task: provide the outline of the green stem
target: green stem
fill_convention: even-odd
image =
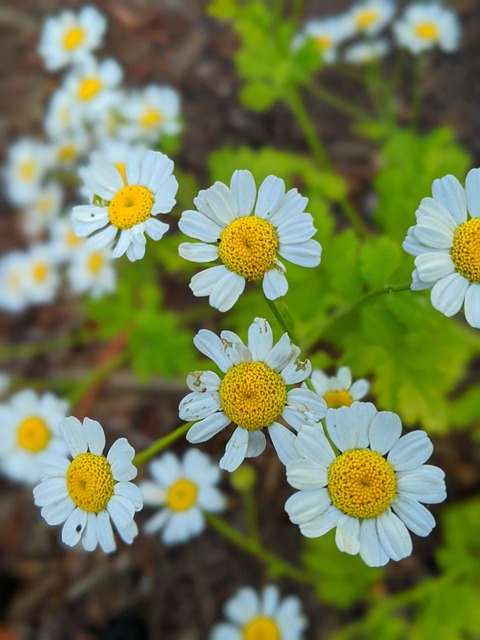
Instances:
[[[260,533],[258,522],[257,510],[255,493],[250,489],[241,492],[242,497],[249,537],[259,545],[261,544]]]
[[[276,555],[268,551],[255,540],[242,534],[232,527],[219,517],[211,513],[204,513],[205,517],[209,525],[225,538],[231,543],[240,549],[251,555],[266,565],[268,570],[272,575],[277,576],[283,575],[291,578],[299,582],[312,586],[316,586],[318,582],[315,576],[292,564],[282,559]]]
[[[332,325],[340,319],[348,315],[365,302],[373,298],[383,294],[389,294],[400,291],[410,290],[411,282],[405,282],[407,283],[393,284],[394,285],[388,284],[378,289],[366,293],[360,297],[353,303],[334,311],[323,325],[321,328],[322,329],[321,334],[313,332],[309,334],[310,336],[307,340],[307,344],[303,346],[307,351],[320,339],[321,335],[324,335]]]
[[[136,454],[133,460],[133,465],[139,466],[153,457],[165,449],[171,444],[187,433],[187,432],[194,423],[193,422],[189,422],[182,425],[173,431],[159,439],[142,451]]]
[[[90,390],[93,387],[106,378],[128,360],[128,354],[124,351],[114,357],[108,360],[103,364],[94,369],[82,384],[78,385],[75,389],[69,396],[69,400],[72,405],[76,405]]]
[[[326,103],[335,108],[339,111],[357,120],[369,120],[370,118],[369,114],[331,92],[323,87],[317,86],[309,83],[308,88],[311,92],[315,96]]]
[[[44,341],[46,342],[31,343],[3,346],[0,347],[0,360],[6,360],[20,358],[30,358],[45,353],[51,352],[78,344],[85,340],[84,335],[76,333],[62,336],[55,339]]]
[[[298,339],[295,333],[293,319],[290,314],[287,307],[284,303],[281,303],[283,312],[279,309],[279,303],[264,296],[264,298],[272,313],[280,326],[289,336],[293,344],[300,347]]]

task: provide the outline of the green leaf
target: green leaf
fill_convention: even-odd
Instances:
[[[257,80],[255,81],[247,82],[240,90],[240,99],[243,105],[250,110],[260,112],[268,110],[273,104],[277,98],[277,95],[272,86],[261,80]]]
[[[399,245],[387,237],[377,237],[368,240],[360,249],[359,255],[360,271],[365,283],[374,288],[380,287],[388,283],[390,278],[397,268],[399,264],[401,256],[401,250]]]

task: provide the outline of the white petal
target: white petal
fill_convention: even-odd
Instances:
[[[302,490],[307,489],[318,489],[326,486],[328,482],[328,469],[320,463],[309,459],[308,461],[302,458],[295,458],[288,463],[286,471],[288,483],[295,488]]]
[[[295,441],[295,449],[300,455],[313,460],[327,469],[335,458],[335,454],[329,442],[324,433],[322,425],[305,425],[300,430]]]
[[[120,234],[119,238],[112,252],[112,258],[118,258],[126,253],[130,245],[131,241],[131,237],[130,230],[128,229],[126,230],[122,230]]]
[[[219,467],[228,471],[233,471],[239,467],[245,458],[248,446],[249,436],[249,432],[241,427],[237,427],[227,444],[224,455],[219,462]]]
[[[476,168],[469,171],[466,180],[466,186],[465,186],[467,201],[467,207],[468,211],[472,217],[480,217],[480,169]]]
[[[311,364],[309,360],[302,361],[296,358],[292,358],[281,371],[280,374],[286,385],[296,384],[304,381],[311,374]]]
[[[383,566],[388,563],[389,557],[384,550],[380,542],[376,527],[376,518],[363,519],[360,524],[359,543],[360,541],[360,556],[368,566],[374,567]]]
[[[465,317],[470,326],[476,328],[480,328],[480,284],[469,284],[465,298],[465,303],[464,307]]]
[[[210,262],[216,260],[218,257],[218,249],[216,245],[206,244],[200,242],[198,243],[183,243],[179,245],[178,250],[181,257],[192,262]]]
[[[88,240],[88,248],[92,250],[102,249],[106,247],[112,243],[118,231],[118,228],[112,225],[108,225],[106,228],[92,236]]]
[[[448,175],[442,178],[434,180],[432,187],[432,195],[454,218],[459,225],[467,219],[466,204],[466,196],[465,191],[457,179],[453,175]]]
[[[431,455],[433,451],[433,445],[425,432],[418,430],[407,434],[400,438],[391,449],[387,457],[388,462],[392,465],[397,472],[411,470],[421,466]]]
[[[54,526],[66,521],[76,506],[68,495],[64,498],[54,503],[48,504],[42,508],[41,512],[42,516],[48,524]]]
[[[135,452],[133,448],[126,439],[122,437],[116,440],[112,445],[107,455],[107,460],[112,466],[119,462],[125,461],[129,462],[134,458]]]
[[[97,533],[100,546],[105,553],[110,553],[116,550],[116,545],[110,521],[110,517],[106,511],[102,511],[97,514]]]
[[[359,535],[360,529],[360,523],[358,519],[347,515],[348,514],[344,514],[338,519],[335,539],[338,549],[351,555],[355,555],[359,553],[360,547]]]
[[[468,280],[456,272],[436,282],[432,289],[431,294],[431,302],[434,307],[448,317],[455,315],[460,309],[464,301],[469,285]]]
[[[248,349],[250,350],[253,360],[263,362],[272,348],[273,346],[273,333],[270,325],[267,320],[260,318],[255,318],[248,330]]]
[[[210,295],[209,300],[210,305],[222,312],[225,312],[232,308],[244,290],[245,286],[245,279],[233,272],[228,272],[214,287]]]
[[[305,537],[312,538],[320,537],[335,527],[339,511],[333,507],[329,507],[326,511],[307,522],[300,525],[300,531]]]
[[[282,202],[285,194],[285,185],[283,180],[270,174],[262,183],[259,189],[258,194],[257,203],[255,209],[255,215],[264,219],[269,219],[272,214],[275,213]]]
[[[370,384],[365,379],[359,379],[353,383],[348,391],[351,396],[354,400],[360,400],[368,394],[370,388]]]
[[[98,544],[97,523],[97,517],[95,513],[87,513],[87,519],[84,531],[82,538],[82,544],[85,550],[91,552],[95,550]]]
[[[415,266],[417,270],[419,278],[423,281],[428,282],[434,282],[449,275],[455,271],[455,266],[449,253],[445,252],[432,252],[430,253],[424,253],[416,257],[415,262]]]
[[[330,498],[326,489],[311,489],[309,490],[303,490],[299,491],[288,498],[285,504],[285,509],[291,521],[296,524],[303,524],[324,513],[331,504]]]
[[[386,411],[381,411],[374,416],[369,428],[369,440],[371,449],[383,455],[389,451],[400,438],[402,430],[402,424],[398,415],[394,413]]]
[[[296,436],[286,427],[274,421],[268,428],[268,431],[277,454],[281,462],[285,465],[297,457],[293,444]]]
[[[403,492],[419,501],[428,504],[436,504],[445,500],[446,496],[446,490],[443,471],[435,466],[428,465],[424,465],[412,471],[401,472],[397,474],[397,490],[399,497]]]
[[[285,367],[289,360],[296,356],[296,351],[291,342],[287,333],[284,333],[279,340],[273,347],[265,359],[265,364],[278,373]]]
[[[159,511],[145,522],[143,529],[147,534],[152,534],[159,531],[163,528],[170,517],[170,512],[166,509],[164,509]]]
[[[188,442],[195,444],[209,440],[223,429],[230,424],[230,420],[223,412],[219,412],[211,416],[207,417],[193,425],[187,433],[186,438]]]
[[[113,495],[108,502],[107,507],[107,511],[118,530],[124,528],[129,525],[133,518],[134,514],[134,506],[127,498],[117,495]]]
[[[248,445],[245,457],[256,457],[262,454],[266,447],[266,439],[263,431],[253,431],[249,432],[249,436]]]
[[[180,230],[187,236],[209,243],[217,242],[220,237],[223,227],[200,212],[193,210],[188,210],[183,212],[180,220],[178,224]]]
[[[237,203],[230,189],[224,184],[220,182],[216,182],[214,185],[204,192],[205,196],[210,207],[217,219],[225,224],[229,223],[238,216],[238,208]]]
[[[224,345],[219,337],[210,330],[202,329],[196,334],[193,340],[195,346],[200,352],[215,362],[221,371],[225,373],[232,367],[232,363],[226,354]]]
[[[220,386],[221,380],[217,374],[211,371],[196,371],[188,374],[186,382],[188,387],[193,391],[201,393],[216,391],[218,391]]]
[[[453,241],[453,233],[446,224],[429,216],[422,216],[419,220],[414,229],[415,238],[428,248],[448,250],[452,247]]]
[[[279,265],[275,265],[273,268],[265,273],[263,278],[262,287],[266,298],[270,300],[274,300],[285,295],[288,290],[288,282],[284,274],[284,268],[280,270]]]
[[[238,206],[238,216],[247,216],[251,214],[255,202],[256,192],[256,186],[253,176],[249,170],[236,170],[231,177],[230,188]]]
[[[276,227],[277,234],[279,238],[280,246],[306,243],[317,232],[313,224],[313,219],[311,215],[307,213],[302,213],[292,217],[288,217]]]
[[[435,519],[428,509],[421,504],[415,499],[407,495],[403,494],[395,499],[391,505],[393,510],[409,529],[415,534],[421,537],[425,537],[430,534],[435,525]]]
[[[294,264],[306,267],[315,267],[319,265],[321,260],[322,247],[318,242],[312,239],[306,242],[292,245],[288,245],[280,244],[278,252],[281,257]]]
[[[151,238],[156,241],[160,240],[163,236],[169,229],[169,225],[151,216],[145,223],[145,228],[147,235]]]
[[[62,500],[68,495],[65,477],[56,477],[54,478],[49,478],[42,482],[33,489],[34,501],[35,505],[39,506],[43,506],[56,503],[60,500]]]
[[[76,508],[68,517],[62,529],[62,542],[72,547],[76,545],[80,540],[87,521],[87,513],[79,508]]]
[[[224,265],[217,265],[219,266],[210,267],[194,275],[191,280],[190,284],[190,288],[195,296],[208,296],[217,284],[228,272],[228,271]]]
[[[59,427],[61,435],[65,441],[73,457],[75,457],[82,453],[86,453],[88,447],[82,424],[77,418],[72,416],[64,419]]]
[[[179,406],[179,413],[182,420],[189,421],[200,420],[216,412],[221,409],[219,393],[217,391],[209,393],[204,393],[192,392],[182,399]]]
[[[383,549],[392,560],[398,561],[408,556],[412,553],[412,542],[411,537],[404,523],[393,513],[389,510],[381,514],[376,518],[377,522],[377,530],[380,542],[382,545]]]
[[[143,495],[141,489],[136,485],[130,482],[116,482],[114,489],[114,494],[125,498],[129,500],[133,505],[135,511],[139,511],[143,505]]]
[[[298,387],[291,390],[287,393],[287,405],[301,413],[303,415],[305,424],[313,422],[318,422],[326,415],[327,407],[325,400],[309,389]]]
[[[84,431],[89,450],[96,455],[102,455],[106,442],[104,430],[98,421],[86,417],[84,420]]]

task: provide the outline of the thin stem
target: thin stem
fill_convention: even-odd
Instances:
[[[82,384],[78,385],[76,389],[71,393],[69,399],[72,404],[75,405],[79,404],[82,400],[90,391],[93,388],[101,382],[128,360],[128,355],[125,351],[121,353],[103,363],[95,369],[91,373]]]
[[[367,120],[371,119],[368,113],[341,98],[323,87],[317,86],[312,83],[308,85],[308,89],[318,98],[343,113],[357,120]]]
[[[20,358],[30,358],[43,353],[52,352],[62,348],[66,348],[82,342],[85,339],[81,332],[62,336],[55,339],[48,340],[44,342],[32,343],[25,343],[17,345],[10,345],[6,346],[2,345],[0,348],[0,360],[6,360]]]
[[[264,298],[271,311],[278,323],[281,327],[289,336],[291,340],[295,345],[299,346],[299,342],[294,330],[294,323],[290,313],[289,313],[288,309],[284,303],[281,303],[283,308],[283,314],[279,307],[279,303],[264,296]]]
[[[260,533],[258,521],[256,498],[254,491],[248,489],[241,492],[245,514],[248,534],[250,538],[260,545],[261,543]]]
[[[168,434],[157,440],[144,450],[136,454],[132,463],[138,467],[165,449],[171,444],[187,433],[187,432],[193,424],[193,422],[187,422]]]
[[[282,559],[276,555],[268,551],[255,540],[242,534],[232,527],[219,517],[211,513],[204,513],[205,517],[210,526],[231,543],[265,564],[271,574],[277,576],[281,575],[289,577],[299,582],[313,586],[316,586],[318,581],[315,576],[292,564]]]

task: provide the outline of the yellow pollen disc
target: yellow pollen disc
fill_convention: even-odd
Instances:
[[[164,121],[164,117],[162,113],[155,109],[150,107],[143,113],[141,117],[139,122],[142,127],[149,128],[161,125]]]
[[[19,179],[25,182],[29,181],[33,178],[36,166],[35,160],[27,160],[19,164],[18,170]]]
[[[353,399],[347,390],[341,390],[337,391],[327,391],[323,396],[328,408],[332,408],[334,409],[339,408],[343,406],[349,406],[353,403]]]
[[[220,258],[227,268],[249,281],[261,280],[265,273],[274,267],[278,246],[278,236],[272,224],[255,216],[245,216],[237,218],[222,231],[218,249]]]
[[[331,464],[328,473],[328,491],[333,504],[344,513],[356,518],[373,518],[384,512],[389,506],[396,494],[396,478],[393,468],[387,460],[377,452],[366,449],[355,449],[344,452]]]
[[[314,41],[317,49],[318,51],[322,52],[326,50],[331,47],[332,43],[332,38],[329,37],[325,35],[324,36],[320,36],[316,37]]]
[[[231,368],[225,375],[220,385],[219,393],[222,409],[232,422],[250,431],[260,430],[271,425],[284,409],[287,398],[287,389],[280,375],[261,362],[243,362]]]
[[[94,252],[89,255],[88,260],[88,269],[92,274],[97,275],[102,268],[105,262],[105,258],[103,252],[97,251],[99,252]]]
[[[480,283],[480,218],[472,218],[457,227],[454,234],[453,243],[450,253],[456,269],[458,272],[472,283]]]
[[[434,23],[429,23],[420,23],[415,26],[415,33],[420,39],[432,41],[438,39],[439,31],[437,25]]]
[[[190,508],[195,504],[198,492],[197,487],[193,482],[187,479],[180,479],[172,485],[168,491],[166,503],[169,508],[174,511],[184,511]]]
[[[126,167],[125,163],[115,163],[115,166],[121,175],[122,179],[123,179],[124,185],[127,185],[126,168]]]
[[[76,248],[83,240],[79,237],[75,235],[73,228],[68,228],[68,229],[65,236],[65,241],[68,247],[72,248]]]
[[[68,50],[72,50],[79,46],[84,40],[85,36],[84,29],[78,26],[76,26],[69,29],[65,34],[63,40],[64,47]]]
[[[281,637],[279,629],[276,623],[271,618],[260,616],[255,618],[243,628],[242,640],[281,640]]]
[[[105,457],[88,452],[76,456],[69,465],[66,476],[67,489],[70,496],[74,503],[81,509],[86,512],[97,513],[104,510],[113,494],[114,486],[114,480],[110,465]]]
[[[37,205],[37,207],[39,212],[44,214],[48,213],[52,206],[52,197],[48,195],[43,195],[38,198]]]
[[[20,447],[34,453],[42,451],[48,444],[51,437],[51,433],[46,423],[39,416],[30,416],[23,421],[19,426],[17,432],[17,440]]]
[[[358,30],[362,31],[366,29],[377,21],[379,14],[378,10],[372,9],[367,9],[358,13],[355,20]]]
[[[41,284],[46,280],[49,273],[49,267],[47,263],[42,261],[35,264],[32,271],[33,279],[36,283]]]
[[[90,100],[99,92],[103,85],[99,78],[93,76],[91,77],[85,77],[81,82],[78,88],[77,92],[78,98],[86,102]]]
[[[108,209],[109,218],[111,223],[118,228],[123,229],[130,229],[136,225],[146,221],[151,216],[151,212],[154,202],[154,196],[146,187],[139,185],[130,185],[125,187],[118,191],[110,203]]]
[[[59,162],[64,163],[68,162],[74,159],[77,155],[76,150],[77,150],[75,145],[71,143],[67,143],[59,148],[57,155]]]

